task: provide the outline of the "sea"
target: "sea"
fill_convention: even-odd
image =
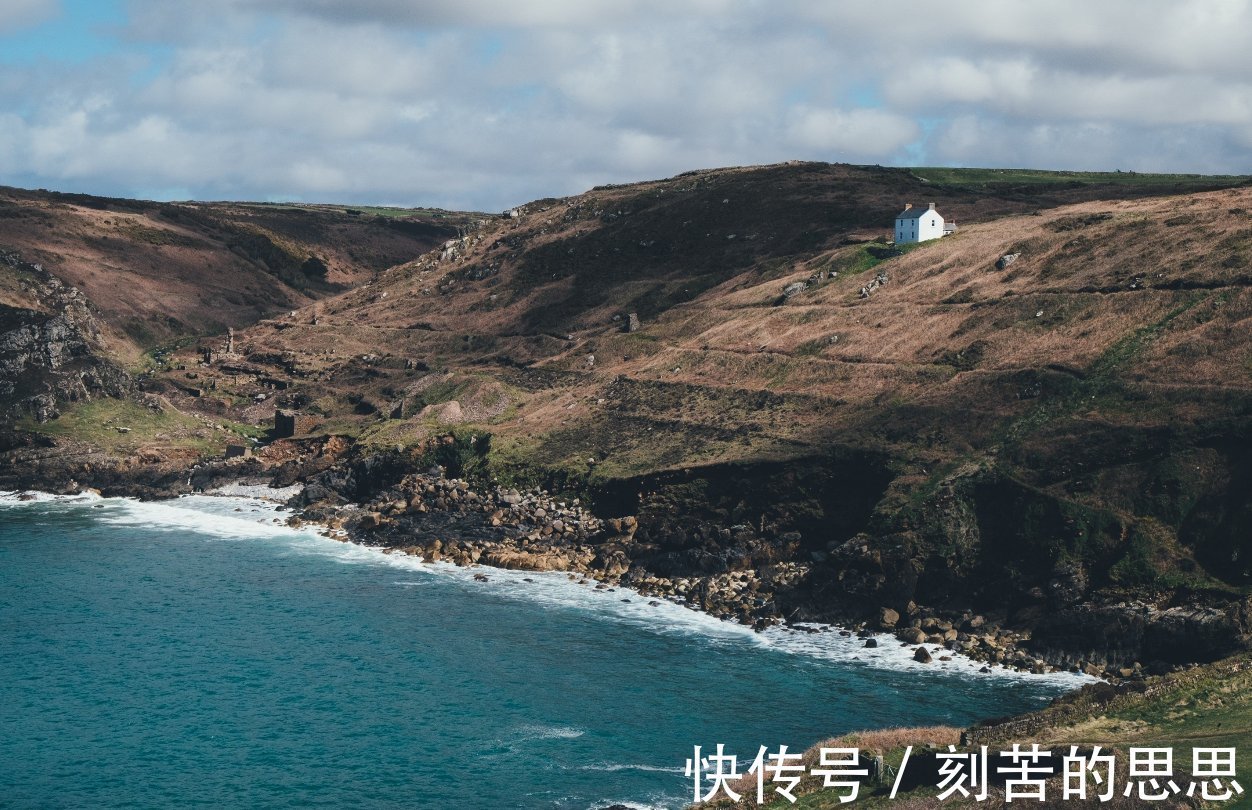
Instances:
[[[655,604],[623,588],[599,590],[559,574],[460,568],[342,542],[312,529],[291,529],[276,503],[245,497],[191,496],[168,501],[0,493],[0,808],[577,808],[682,808],[695,788],[683,768],[696,747],[738,755],[744,770],[760,748],[798,750],[847,731],[903,726],[956,725],[1032,709],[1085,682],[1078,674],[1029,676],[964,660],[914,662],[911,649],[884,635],[875,649],[832,628],[750,630],[666,601]]]

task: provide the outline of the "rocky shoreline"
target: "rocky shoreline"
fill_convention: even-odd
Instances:
[[[491,475],[451,477],[428,461],[432,451],[363,453],[345,440],[331,437],[313,441],[275,441],[253,458],[205,462],[193,458],[125,459],[65,446],[19,448],[5,454],[13,462],[0,472],[0,489],[73,493],[91,486],[107,495],[156,499],[212,490],[234,483],[282,487],[299,483],[304,488],[288,502],[294,524],[318,523],[357,543],[430,560],[522,570],[560,571],[593,587],[627,587],[646,599],[671,600],[717,617],[760,629],[782,623],[800,630],[813,624],[837,627],[871,646],[888,643],[911,647],[917,661],[958,655],[1024,672],[1076,671],[1113,681],[1132,680],[1220,658],[1245,644],[1248,613],[1239,601],[1226,603],[1066,600],[1054,610],[1039,595],[1025,594],[1027,609],[992,603],[978,610],[956,590],[936,603],[925,603],[917,572],[908,580],[908,546],[894,547],[863,533],[815,547],[814,536],[846,537],[847,528],[797,525],[800,495],[746,508],[701,508],[705,490],[684,491],[695,478],[633,482],[629,497],[566,486],[583,497],[556,495],[541,488],[490,484]],[[800,483],[815,476],[813,469],[795,465],[772,470],[738,466],[728,473],[761,489],[774,477]],[[1150,650],[1166,647],[1179,651],[1168,663],[1156,660]]]
[[[599,589],[626,588],[650,600],[666,600],[760,630],[779,624],[812,633],[810,613],[799,607],[783,612],[802,598],[801,586],[811,567],[794,561],[772,562],[762,566],[717,573],[664,576],[651,572],[637,561],[655,550],[638,536],[639,522],[635,516],[601,519],[576,499],[564,501],[540,488],[523,491],[499,486],[486,493],[475,490],[469,481],[432,474],[411,474],[362,505],[311,500],[327,493],[313,486],[290,501],[298,511],[287,522],[295,528],[314,523],[329,528],[332,537],[432,562],[445,561],[459,566],[567,573],[570,579]],[[1006,628],[972,611],[950,616],[912,604],[904,615],[884,607],[875,620],[866,622],[849,615],[837,623],[843,636],[858,635],[869,648],[880,646],[882,633],[893,634],[900,645],[914,648],[913,659],[924,664],[959,655],[993,666],[1037,674],[1067,670],[1110,679],[1140,677],[1142,668],[1106,669],[1090,664],[1061,668],[1026,650],[1029,633]]]

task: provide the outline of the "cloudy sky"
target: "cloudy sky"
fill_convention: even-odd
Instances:
[[[283,199],[497,209],[539,197],[575,193],[596,184],[661,177],[694,168],[805,159],[866,163],[1229,173],[1252,172],[1252,0],[1100,0],[884,2],[817,0],[0,0],[0,184],[162,199]]]

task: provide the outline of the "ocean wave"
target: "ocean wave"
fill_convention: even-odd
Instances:
[[[1056,686],[1063,689],[1075,689],[1099,679],[1081,673],[1065,672],[1034,674],[980,661],[952,652],[941,645],[927,644],[920,645],[906,644],[890,634],[876,634],[877,647],[865,647],[865,640],[855,635],[842,636],[836,626],[812,625],[813,633],[782,626],[774,626],[756,635],[759,644],[782,652],[844,664],[857,664],[899,672],[912,672],[920,674],[949,674],[963,677],[1004,679]],[[921,663],[913,658],[917,646],[924,646],[934,659],[931,663]]]
[[[137,501],[129,499],[105,499],[99,518],[101,522],[116,526],[131,526],[160,531],[193,531],[220,539],[243,540],[289,536],[307,536],[315,533],[309,529],[293,529],[287,525],[276,504],[251,498],[208,496],[185,496],[171,501]]]
[[[810,625],[811,633],[779,624],[759,633],[748,626],[730,622],[671,600],[648,597],[623,587],[595,588],[595,583],[577,574],[573,580],[567,572],[539,572],[481,567],[465,568],[444,562],[429,563],[416,556],[322,538],[305,551],[324,554],[344,563],[384,565],[410,572],[457,582],[465,591],[487,593],[499,597],[522,600],[554,609],[578,611],[661,635],[696,636],[715,644],[747,645],[843,665],[858,665],[897,672],[1023,681],[1068,691],[1097,680],[1089,675],[1067,672],[1035,674],[977,661],[935,645],[925,645],[935,659],[928,665],[914,660],[915,645],[905,645],[890,634],[877,634],[878,648],[867,648],[862,637],[841,635],[837,626]],[[474,580],[475,575],[486,575],[487,581]]]
[[[62,502],[63,503],[92,503],[104,500],[99,494],[92,492],[86,492],[75,495],[60,495],[35,491],[14,491],[0,490],[0,506],[20,506],[34,504]]]

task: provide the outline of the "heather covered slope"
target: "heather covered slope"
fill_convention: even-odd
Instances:
[[[788,164],[701,172],[523,205],[518,216],[487,219],[455,243],[391,268],[368,284],[240,331],[234,356],[204,367],[191,346],[144,386],[184,413],[263,429],[279,406],[302,411],[301,434],[336,439],[356,480],[385,489],[387,473],[429,466],[430,441],[452,433],[467,471],[506,483],[541,482],[587,497],[602,515],[639,515],[639,530],[621,551],[629,569],[673,576],[799,561],[806,574],[775,606],[781,615],[910,622],[916,604],[951,613],[977,609],[1026,631],[1055,662],[1198,661],[1245,646],[1249,638],[1250,484],[1252,190],[1243,179],[1010,174]],[[904,202],[933,203],[961,229],[945,239],[898,251],[881,241]]]
[[[1185,389],[1205,412],[1223,413],[1221,398],[1245,391],[1247,342],[1240,339],[1249,271],[1244,189],[1131,200],[1100,200],[1044,209],[1056,199],[936,191],[904,171],[806,165],[710,172],[530,205],[524,216],[479,230],[452,250],[391,269],[376,283],[248,331],[240,346],[258,357],[286,352],[294,374],[318,377],[319,409],[343,431],[400,438],[424,424],[410,417],[382,422],[360,400],[382,407],[404,402],[409,413],[456,400],[474,421],[496,422],[496,432],[545,441],[543,464],[558,465],[596,455],[599,473],[616,475],[771,455],[770,445],[787,457],[827,442],[914,445],[933,425],[946,452],[980,450],[1009,437],[1022,442],[1059,417],[1079,418],[1081,405],[1057,394],[1111,379],[1136,386],[1148,403],[1108,415],[1141,424],[1165,418]],[[898,255],[875,241],[903,200],[927,193],[962,226],[957,235]],[[628,447],[612,452],[593,443],[597,420],[632,419],[685,445],[670,462],[660,435],[631,450],[634,431],[601,430]],[[860,292],[881,272],[888,280],[863,299]],[[631,311],[642,320],[636,333],[623,329]],[[1021,254],[1003,270],[994,265],[1004,254]],[[718,441],[715,435],[740,429],[744,435]]]
[[[313,413],[322,431],[353,435],[366,447],[412,446],[449,429],[492,433],[491,463],[500,476],[534,475],[582,483],[618,511],[684,515],[692,530],[654,537],[664,553],[695,559],[720,553],[698,521],[742,522],[787,538],[788,552],[816,562],[804,604],[905,610],[910,602],[991,607],[1039,628],[1039,643],[1072,650],[1094,632],[1092,646],[1119,657],[1118,645],[1159,658],[1214,655],[1247,636],[1242,618],[1218,610],[1214,617],[1171,617],[1193,648],[1172,648],[1177,634],[1154,635],[1152,610],[1168,611],[1181,593],[1194,604],[1233,605],[1247,586],[1249,449],[1252,192],[1246,187],[1163,196],[1108,185],[984,190],[926,183],[907,171],[800,165],[702,173],[539,203],[475,233],[453,250],[391,269],[375,283],[246,333],[241,350],[294,385],[284,401]],[[934,203],[962,226],[956,235],[896,254],[876,241],[904,200]],[[624,330],[632,311],[641,319],[639,331]],[[1108,608],[1078,610],[1093,597]]]
[[[142,351],[176,338],[216,333],[350,289],[383,269],[416,256],[455,236],[472,217],[447,212],[394,209],[361,210],[341,207],[210,203],[157,203],[0,187],[0,247],[40,265],[63,282],[79,289],[118,335]]]

